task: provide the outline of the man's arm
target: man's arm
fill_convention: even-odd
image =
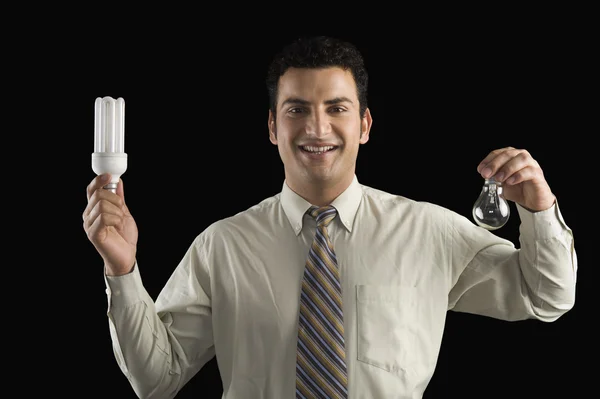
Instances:
[[[156,305],[142,284],[139,266],[136,264],[132,272],[126,275],[116,277],[106,276],[108,300],[108,319],[115,357],[123,373],[128,379],[139,398],[172,398],[214,355],[210,293],[208,278],[196,247],[192,245],[162,291]]]
[[[556,202],[550,209],[539,212],[530,212],[517,204],[518,213],[521,219],[520,232],[521,249],[517,249],[509,241],[498,238],[489,232],[474,226],[468,220],[456,219],[451,230],[454,243],[469,250],[463,252],[455,251],[453,256],[454,284],[449,295],[449,308],[453,310],[483,315],[506,320],[518,320],[534,318],[544,321],[554,321],[574,306],[577,266],[577,260],[572,232],[564,222]]]

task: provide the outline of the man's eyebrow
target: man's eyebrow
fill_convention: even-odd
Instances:
[[[287,104],[296,105],[308,105],[309,103],[309,101],[296,97],[290,97],[283,101],[281,105],[282,107]]]
[[[296,97],[292,97],[283,101],[281,105],[282,107],[286,105],[286,104],[297,105],[308,105],[311,103],[310,102],[304,99]],[[324,101],[325,106],[326,105],[332,105],[339,104],[345,102],[352,104],[352,102],[349,98],[345,97],[337,97]]]
[[[349,98],[345,97],[337,97],[330,100],[326,100],[324,103],[327,105],[332,105],[339,104],[345,102],[347,102],[351,104],[353,103]]]

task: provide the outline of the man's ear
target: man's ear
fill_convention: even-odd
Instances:
[[[361,129],[360,144],[364,144],[369,140],[369,136],[373,121],[372,118],[371,114],[369,109],[367,108],[365,112],[365,114],[361,121]]]
[[[268,122],[269,136],[270,141],[275,145],[277,145],[277,136],[275,118],[271,110],[269,110]]]

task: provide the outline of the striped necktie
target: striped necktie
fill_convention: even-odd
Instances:
[[[313,206],[307,212],[316,219],[317,225],[316,233],[306,262],[301,292],[297,352],[296,377],[296,398],[310,399],[323,398],[347,398],[347,372],[345,360],[344,333],[342,309],[342,296],[336,255],[327,232],[327,226],[335,217],[337,212],[335,208],[330,206],[320,208]]]

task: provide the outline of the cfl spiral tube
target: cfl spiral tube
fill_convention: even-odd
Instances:
[[[117,185],[121,176],[127,170],[127,155],[124,150],[125,110],[125,103],[123,98],[115,99],[106,95],[105,97],[98,97],[95,101],[94,149],[92,156],[92,169],[98,175],[109,173],[111,176],[111,180],[104,188],[116,192]]]

